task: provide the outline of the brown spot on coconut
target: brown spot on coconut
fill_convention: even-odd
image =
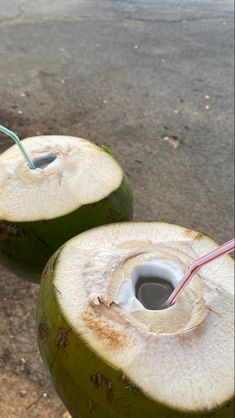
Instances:
[[[91,381],[98,390],[101,386],[103,381],[103,377],[101,373],[97,373],[92,375],[91,374],[90,380],[91,378]]]
[[[12,223],[2,222],[0,222],[0,240],[8,240],[12,237],[20,236],[25,234],[25,231],[20,227]]]
[[[46,340],[49,336],[49,328],[45,319],[42,319],[39,324],[38,331],[39,338],[42,340]]]
[[[191,239],[198,240],[202,239],[202,238],[206,235],[200,232],[189,229],[188,228],[185,232],[186,237],[193,238]]]
[[[107,343],[110,348],[114,349],[119,349],[126,345],[126,339],[122,331],[118,331],[111,327],[108,321],[102,320],[98,313],[98,317],[96,316],[99,311],[100,310],[96,308],[93,309],[85,313],[81,316],[81,320],[84,321],[88,329],[93,332],[95,338],[103,339]]]
[[[68,343],[69,336],[70,330],[65,328],[59,327],[57,334],[56,340],[56,344],[57,350],[63,350],[67,347]]]
[[[91,375],[90,379],[92,383],[96,388],[97,389],[101,389],[101,390],[105,389],[106,397],[106,398],[108,402],[112,402],[113,396],[113,385],[112,380],[111,380],[104,376],[100,373],[96,373],[92,375]]]
[[[114,397],[113,394],[113,384],[111,380],[109,379],[107,380],[106,381],[106,397],[108,402],[110,403],[112,402]]]

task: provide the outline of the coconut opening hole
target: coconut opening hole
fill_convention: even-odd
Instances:
[[[117,295],[116,302],[125,310],[129,312],[133,310],[147,310],[156,311],[170,308],[166,302],[182,277],[182,269],[176,264],[170,261],[158,259],[158,260],[150,261],[134,267],[130,278],[124,281],[121,286]]]
[[[140,276],[137,280],[135,287],[135,295],[137,299],[142,304],[145,309],[150,310],[159,310],[167,308],[166,303],[167,300],[173,291],[174,289],[173,285],[169,281],[164,278],[155,276],[156,277]]]
[[[47,167],[57,159],[57,154],[55,153],[48,153],[39,157],[37,157],[32,160],[36,168],[43,169],[47,168]]]

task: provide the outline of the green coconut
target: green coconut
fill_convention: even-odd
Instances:
[[[43,269],[48,260],[58,248],[68,240],[83,231],[99,225],[132,219],[132,192],[126,176],[116,161],[106,151],[84,139],[64,136],[39,136],[25,139],[22,143],[38,169],[30,170],[15,144],[0,156],[0,262],[19,276],[30,281],[39,281]]]
[[[234,260],[227,255],[204,267],[183,291],[175,304],[165,309],[155,306],[146,308],[153,291],[158,298],[153,283],[163,296],[169,286],[175,287],[187,267],[193,259],[215,248],[216,244],[203,234],[177,226],[163,223],[120,223],[100,227],[83,233],[69,241],[55,253],[44,270],[37,307],[37,324],[38,340],[41,354],[55,387],[73,418],[177,418],[194,417],[232,418],[234,413],[233,338],[233,286]],[[147,293],[149,283],[151,291]],[[166,286],[161,287],[164,281]]]

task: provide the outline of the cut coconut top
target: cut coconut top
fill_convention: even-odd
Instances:
[[[135,287],[139,276],[143,281],[143,276],[159,276],[165,281],[169,270],[169,280],[174,286],[192,260],[214,248],[216,244],[203,234],[177,226],[163,223],[124,223],[100,227],[84,233],[65,244],[58,256],[54,279],[57,298],[61,310],[70,325],[101,358],[125,375],[149,397],[160,403],[172,408],[185,411],[206,411],[215,409],[222,405],[232,397],[234,388],[233,363],[233,306],[234,292],[233,285],[234,263],[230,256],[225,256],[204,267],[193,279],[174,305],[167,309],[161,310],[146,309],[136,296]]]
[[[79,208],[80,206],[102,200],[120,186],[123,176],[121,168],[112,157],[97,146],[84,139],[65,136],[40,136],[28,138],[22,141],[26,150],[38,168],[34,170],[30,170],[20,153],[16,144],[0,155],[0,220],[17,221],[29,221],[54,218],[67,214]]]

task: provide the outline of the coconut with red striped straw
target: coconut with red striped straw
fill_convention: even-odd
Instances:
[[[73,417],[96,418],[197,418],[233,418],[234,376],[233,372],[234,264],[232,257],[225,255],[199,272],[179,296],[177,302],[165,309],[161,309],[161,303],[166,301],[179,282],[192,261],[213,250],[217,246],[211,239],[201,233],[177,226],[163,223],[142,222],[136,223],[122,223],[99,227],[83,233],[66,243],[49,262],[44,272],[37,308],[37,326],[40,351],[54,383],[67,408]]]

